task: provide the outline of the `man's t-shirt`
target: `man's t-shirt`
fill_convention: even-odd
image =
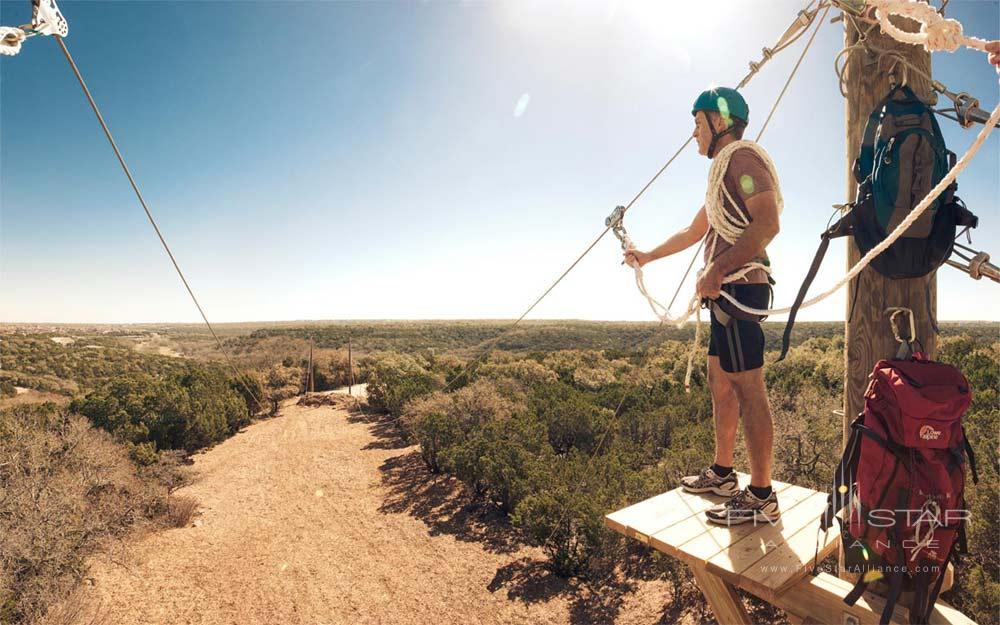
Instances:
[[[745,200],[761,192],[774,190],[775,185],[767,166],[761,157],[750,148],[740,148],[733,153],[723,180],[729,195],[737,203],[734,207],[723,194],[723,207],[733,215],[741,214],[747,221],[752,221]],[[704,259],[706,264],[733,246],[720,236],[709,226],[704,254]],[[761,269],[752,269],[739,283],[749,283],[753,284],[768,283],[768,274]],[[766,252],[762,251],[761,255],[753,260],[760,262],[768,261]],[[708,257],[715,241],[714,257]]]

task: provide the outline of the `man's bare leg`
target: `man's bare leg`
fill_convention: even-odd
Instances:
[[[748,454],[751,466],[751,486],[765,488],[771,485],[773,438],[773,425],[762,367],[753,370],[734,373],[723,373],[735,392],[742,418]]]
[[[729,375],[721,368],[719,358],[715,356],[708,356],[708,378],[712,399],[713,414],[715,429],[715,465],[729,467],[733,467],[733,458],[740,412],[739,402],[734,388],[727,376]]]

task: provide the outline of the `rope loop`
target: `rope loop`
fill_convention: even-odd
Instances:
[[[956,20],[946,18],[929,4],[912,0],[868,0],[868,5],[874,8],[876,17],[883,31],[897,41],[914,45],[922,45],[926,51],[944,51],[953,52],[963,45],[968,47],[985,51],[986,40],[964,36],[962,24]],[[921,24],[919,32],[913,33],[904,31],[893,24],[889,18],[893,15],[914,19]]]
[[[21,50],[21,44],[26,39],[27,35],[22,29],[14,27],[6,27],[0,26],[0,55],[7,56],[16,56]]]

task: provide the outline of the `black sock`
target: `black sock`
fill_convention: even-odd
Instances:
[[[749,484],[748,488],[753,495],[759,499],[763,500],[768,498],[772,492],[772,487],[769,485],[765,487],[761,487],[750,485]]]
[[[713,463],[711,469],[720,477],[726,477],[730,475],[733,471],[733,467],[729,467],[723,466]]]

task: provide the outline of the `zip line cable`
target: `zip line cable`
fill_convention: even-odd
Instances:
[[[132,174],[79,69],[64,42],[63,36],[53,35],[72,69],[111,146],[147,217],[183,284],[214,339],[220,351],[242,385],[256,403],[259,409],[263,408],[262,402],[247,384],[244,375],[238,369],[209,320],[188,282],[163,235]]]
[[[614,226],[609,224],[572,264],[528,307],[526,311],[491,341],[486,349],[463,369],[441,392],[446,392],[460,379],[468,373],[471,367],[486,357],[500,340],[516,328],[525,318],[584,258],[603,238]],[[688,138],[672,156],[626,206],[625,210],[632,206],[682,152],[692,140],[693,136]]]

